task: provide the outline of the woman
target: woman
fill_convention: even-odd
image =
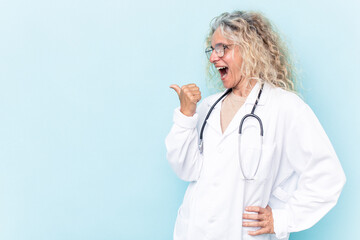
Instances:
[[[181,107],[174,110],[174,124],[166,139],[167,157],[175,173],[182,179],[190,182],[182,204],[179,210],[174,232],[174,240],[226,239],[230,240],[251,239],[288,239],[289,233],[303,230],[312,226],[324,216],[336,203],[345,182],[345,176],[330,142],[316,117],[309,107],[294,93],[294,82],[293,69],[285,48],[269,22],[260,14],[249,12],[223,13],[212,21],[206,52],[212,65],[220,75],[222,85],[228,90],[204,99],[197,108],[197,103],[201,98],[200,90],[194,83],[180,87],[176,85],[169,86],[178,93]]]

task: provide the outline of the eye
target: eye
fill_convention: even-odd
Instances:
[[[213,51],[214,49],[211,45],[209,48],[208,46],[205,50],[205,53],[209,53]]]

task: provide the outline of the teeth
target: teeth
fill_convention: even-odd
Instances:
[[[227,67],[217,67],[217,70],[224,69]]]

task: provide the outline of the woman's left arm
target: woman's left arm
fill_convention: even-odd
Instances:
[[[257,226],[261,228],[257,231],[249,233],[252,235],[257,235],[265,233],[275,233],[278,239],[284,238],[291,232],[301,231],[310,228],[316,223],[336,204],[346,179],[343,170],[334,150],[324,130],[313,112],[308,105],[305,105],[296,117],[290,119],[284,144],[284,158],[299,176],[296,189],[290,196],[286,202],[284,208],[278,209],[250,207],[250,211],[257,212],[259,214],[245,214],[250,216],[243,216],[249,219],[256,219]]]

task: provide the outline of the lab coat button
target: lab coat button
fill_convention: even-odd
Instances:
[[[210,223],[214,223],[216,220],[216,218],[214,217],[212,217],[208,219],[209,224]]]
[[[224,151],[224,147],[223,146],[219,146],[218,148],[218,152],[221,153]]]

